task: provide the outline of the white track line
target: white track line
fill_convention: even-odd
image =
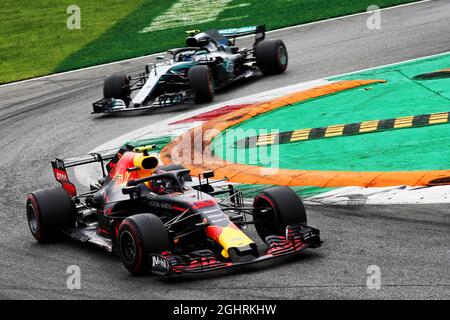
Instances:
[[[388,205],[411,204],[425,204],[450,203],[450,186],[444,184],[443,186],[423,187],[398,186],[390,187],[371,187],[367,188],[357,187],[344,187],[324,193],[308,198],[306,202],[310,205]]]
[[[143,56],[112,62],[84,68],[69,71],[65,72],[48,75],[40,77],[29,79],[19,81],[0,85],[0,88],[17,85],[29,82],[42,80],[58,76],[65,75],[73,73],[80,72],[97,68],[109,66],[121,63],[125,63],[133,61],[140,59],[150,58],[159,55],[164,54],[164,52],[161,52]],[[273,30],[267,32],[268,34],[290,30],[294,29],[298,29],[309,26],[324,23],[345,19],[368,14],[374,14],[370,10],[369,12],[364,12],[323,20],[299,25],[287,27],[279,29]],[[395,6],[386,8],[380,9],[380,11],[385,11],[426,3],[432,0],[421,0],[423,1],[414,2]],[[247,38],[252,36],[250,35],[241,38]]]
[[[399,62],[392,63],[380,66],[373,67],[360,70],[353,71],[346,73],[338,75],[334,75],[325,77],[327,79],[331,79],[343,77],[349,75],[356,74],[378,69],[385,68],[401,64],[406,64],[411,62],[415,62],[427,59],[433,58],[450,54],[450,50],[445,52],[428,56],[411,59]]]
[[[362,12],[339,17],[332,18],[324,20],[317,21],[304,24],[288,27],[283,28],[269,31],[268,33],[274,33],[279,31],[283,31],[293,29],[324,23],[355,17],[368,14],[373,14],[373,11],[364,11],[366,12]],[[430,2],[433,0],[423,0],[421,1],[415,2],[398,5],[381,9],[378,11],[387,11],[389,10],[401,8],[424,3]]]

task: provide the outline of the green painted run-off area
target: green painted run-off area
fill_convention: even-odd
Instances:
[[[274,130],[285,131],[392,118],[440,112],[448,112],[450,108],[450,78],[439,78],[428,80],[413,80],[417,75],[436,71],[450,67],[450,55],[436,57],[374,70],[328,80],[357,79],[385,79],[387,83],[375,84],[308,101],[287,106],[244,122],[235,128],[244,130],[250,136],[255,135],[255,130]],[[450,169],[450,123],[427,127],[403,129],[366,134],[285,144],[267,148],[273,152],[279,152],[279,167],[291,169],[352,171],[401,171]],[[213,149],[216,155],[232,162],[269,166],[261,162],[251,163],[250,159],[262,159],[260,152],[268,152],[260,148],[253,148],[245,151],[245,156],[241,153],[239,158],[232,141],[227,141],[220,136],[213,143]]]

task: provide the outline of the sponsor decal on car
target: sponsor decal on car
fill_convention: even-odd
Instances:
[[[159,272],[166,273],[170,272],[170,265],[169,261],[164,258],[160,256],[153,255],[152,258],[152,271],[155,272]]]

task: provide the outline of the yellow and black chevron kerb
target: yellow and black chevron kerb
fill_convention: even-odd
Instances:
[[[380,132],[388,130],[410,128],[427,126],[448,123],[450,112],[437,113],[403,117],[381,120],[373,120],[349,124],[338,125],[334,125],[326,127],[306,129],[302,129],[278,133],[274,133],[245,138],[237,142],[236,145],[239,148],[251,148],[261,146],[299,142],[318,139],[354,135],[368,133]]]

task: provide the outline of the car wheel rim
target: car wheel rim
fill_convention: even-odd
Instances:
[[[214,90],[213,81],[210,73],[208,73],[208,81],[209,93],[212,94],[213,94]]]
[[[29,226],[30,229],[33,234],[36,234],[38,229],[37,216],[36,211],[33,205],[31,204],[30,203],[27,207],[27,218]]]
[[[124,232],[123,232],[120,238],[120,247],[121,255],[125,262],[129,264],[131,264],[135,261],[136,257],[136,245],[133,237],[130,232],[126,231]]]
[[[257,215],[258,223],[258,229],[259,233],[265,237],[274,233],[273,229],[275,223],[274,214],[275,214],[273,209],[271,206],[267,205],[268,206],[260,207],[259,210],[259,214]]]
[[[287,51],[285,47],[284,46],[280,46],[279,51],[280,62],[283,66],[287,65]]]

